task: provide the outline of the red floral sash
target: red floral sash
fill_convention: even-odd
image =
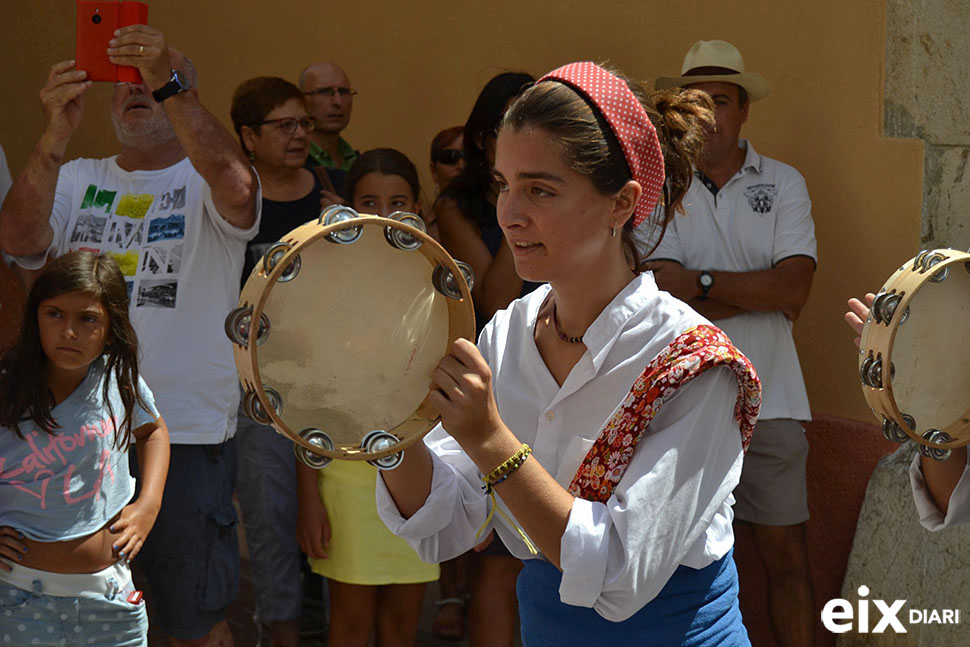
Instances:
[[[606,502],[621,479],[633,455],[636,446],[662,405],[680,388],[709,368],[722,365],[734,371],[738,381],[738,394],[734,414],[739,423],[743,448],[746,452],[761,406],[761,385],[753,365],[730,341],[720,329],[709,325],[700,325],[681,334],[653,359],[637,379],[623,403],[607,423],[581,465],[567,490],[573,495],[590,501]]]

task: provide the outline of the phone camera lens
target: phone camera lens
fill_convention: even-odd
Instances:
[[[96,14],[92,17],[92,22],[95,24],[99,24],[102,20],[100,15]]]

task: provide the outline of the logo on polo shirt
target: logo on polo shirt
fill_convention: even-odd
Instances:
[[[772,208],[774,199],[777,193],[776,184],[758,184],[749,186],[744,193],[752,210],[757,213],[762,214],[768,213]]]

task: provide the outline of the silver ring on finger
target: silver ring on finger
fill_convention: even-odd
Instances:
[[[139,45],[139,48],[138,53],[141,54],[144,52],[144,45]]]

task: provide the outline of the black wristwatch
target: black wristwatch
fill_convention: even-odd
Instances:
[[[172,75],[169,81],[165,85],[158,89],[153,91],[152,95],[155,101],[159,103],[172,96],[186,91],[190,89],[188,83],[183,74],[172,68]]]
[[[711,288],[713,287],[714,279],[711,273],[705,270],[702,270],[699,275],[697,281],[701,291],[700,299],[706,299]]]

